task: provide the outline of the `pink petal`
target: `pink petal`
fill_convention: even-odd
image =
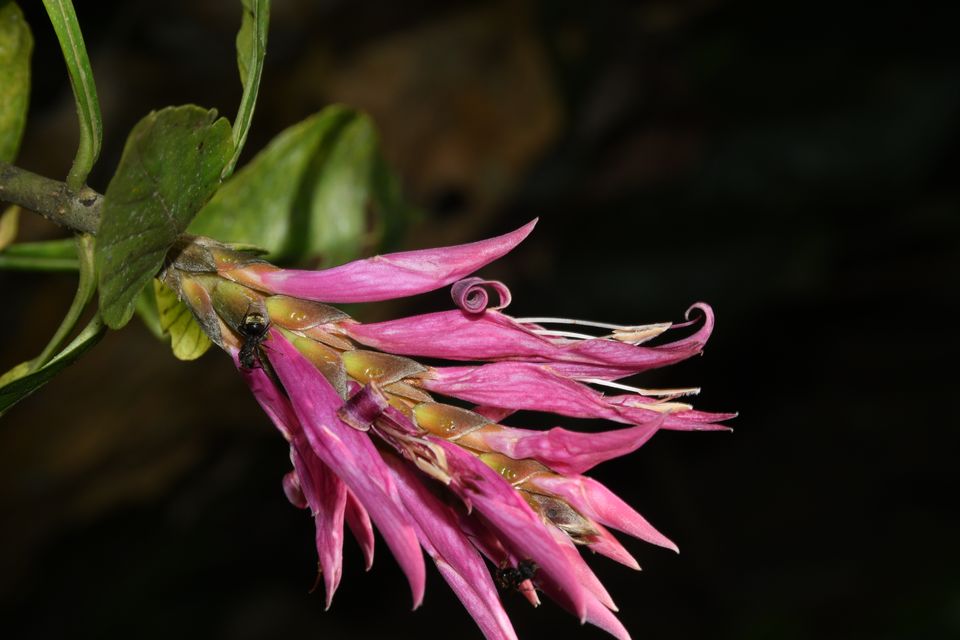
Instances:
[[[411,517],[422,545],[435,562],[441,573],[489,640],[516,640],[516,635],[508,617],[502,606],[496,589],[484,562],[474,547],[457,525],[458,518],[454,510],[442,502],[424,486],[417,474],[403,461],[390,455],[386,459],[393,472],[401,499]]]
[[[619,640],[631,640],[630,635],[611,610],[604,606],[593,593],[587,592],[585,596],[586,604],[585,615],[581,617],[581,623],[588,622],[612,635]],[[563,600],[559,598],[556,585],[551,580],[540,580],[540,588],[550,597],[563,605]]]
[[[308,505],[299,482],[296,471],[292,470],[283,476],[283,486],[284,492],[289,502],[298,509],[306,509]]]
[[[284,489],[291,502],[297,506],[309,506],[315,519],[315,538],[318,554],[318,563],[325,586],[326,608],[329,609],[342,575],[342,554],[344,511],[346,504],[346,487],[340,479],[319,459],[311,448],[290,403],[261,368],[248,370],[241,367],[234,353],[235,363],[248,382],[258,401],[287,439],[291,441],[291,458],[295,470],[284,477]]]
[[[425,583],[425,569],[416,534],[403,510],[395,499],[395,489],[388,469],[368,436],[343,423],[336,414],[343,402],[337,392],[315,367],[283,338],[279,331],[272,329],[270,333],[270,362],[287,392],[293,407],[312,448],[320,459],[344,481],[363,503],[408,578],[413,595],[415,609],[422,601]]]
[[[618,610],[613,600],[599,579],[587,565],[569,536],[557,529],[550,527],[550,531],[573,568],[581,585],[595,597],[604,606],[613,611]]]
[[[344,511],[346,504],[346,486],[335,474],[308,449],[301,452],[295,446],[293,459],[298,476],[301,480],[304,494],[314,516],[316,533],[315,538],[318,553],[319,565],[325,588],[326,609],[330,608],[334,594],[340,582],[342,571],[342,558]]]
[[[594,418],[601,417],[627,423],[616,410],[605,403],[601,394],[580,383],[555,375],[547,366],[528,363],[500,362],[480,366],[436,367],[431,369],[431,375],[422,379],[421,385],[428,390],[480,404],[514,409],[544,411],[573,417]]]
[[[615,615],[595,598],[591,598],[588,602],[587,609],[586,621],[595,626],[605,631],[619,640],[631,640],[630,634]]]
[[[533,220],[519,229],[495,238],[449,247],[394,253],[356,261],[321,271],[245,269],[223,270],[220,275],[261,290],[322,302],[344,303],[380,301],[419,294],[451,284],[506,254],[521,242],[532,230],[537,220]]]
[[[461,601],[487,640],[517,640],[517,636],[508,619],[504,622],[497,617],[494,609],[498,609],[506,615],[495,591],[491,597],[495,599],[485,598],[479,595],[472,584],[460,573],[447,563],[442,556],[438,556],[433,559],[439,571],[447,583]]]
[[[474,412],[486,418],[492,422],[496,423],[500,422],[516,412],[514,409],[505,408],[482,405],[477,405],[471,410]]]
[[[510,566],[516,567],[520,559],[505,549],[497,537],[485,523],[480,520],[476,513],[469,514],[459,511],[457,513],[459,527],[474,546],[492,563],[497,567]],[[526,580],[520,586],[520,592],[534,607],[538,607],[541,603],[538,597],[537,592],[530,581]]]
[[[610,339],[572,340],[539,335],[532,330],[533,325],[523,325],[509,317],[492,310],[477,314],[456,310],[428,314],[371,324],[348,324],[344,326],[351,337],[364,344],[390,353],[457,360],[522,360],[548,362],[567,377],[614,379],[679,362],[701,351],[713,328],[713,313],[709,306],[699,303],[689,310],[698,309],[704,314],[704,324],[695,334],[675,342],[653,347],[634,345]]]
[[[640,566],[636,560],[610,532],[604,527],[597,523],[592,523],[599,533],[590,540],[589,547],[592,551],[600,554],[635,570],[640,570]]]
[[[339,417],[352,427],[360,431],[368,431],[376,418],[382,414],[389,404],[385,396],[376,388],[372,382],[358,390],[352,387],[360,387],[356,383],[352,383],[348,392],[348,398],[337,412]]]
[[[625,455],[639,448],[659,429],[663,420],[662,416],[649,424],[596,433],[571,431],[558,427],[545,431],[522,429],[502,426],[498,429],[479,430],[472,437],[482,441],[489,448],[515,459],[533,458],[561,474],[577,474],[585,472],[599,463]]]
[[[477,458],[460,447],[443,439],[430,436],[429,440],[443,449],[446,455],[448,468],[453,479],[450,487],[473,506],[497,532],[501,540],[520,558],[528,558],[539,564],[541,577],[555,582],[558,600],[568,605],[582,621],[586,614],[586,596],[577,579],[576,571],[545,525],[513,487],[496,472]]]
[[[561,497],[584,516],[643,540],[678,552],[677,546],[657,530],[630,506],[597,481],[583,476],[568,477],[542,474],[530,478],[528,482],[547,492]]]
[[[430,375],[421,379],[422,386],[427,390],[480,404],[513,409],[549,412],[577,418],[602,418],[622,423],[641,425],[649,425],[660,419],[661,414],[651,409],[625,404],[618,398],[610,399],[586,385],[559,375],[551,366],[520,362],[496,362],[480,366],[438,367],[431,368]],[[704,420],[668,415],[662,419],[661,428],[681,430],[728,430],[723,426],[710,423],[708,413]],[[721,419],[728,414],[715,414]]]
[[[340,581],[342,570],[342,544],[343,508],[342,483],[322,462],[307,445],[298,420],[289,402],[262,369],[258,368],[249,370],[238,367],[254,393],[255,397],[276,425],[292,443],[291,458],[294,464],[294,472],[285,477],[284,487],[288,497],[295,504],[302,500],[304,504],[310,506],[315,519],[315,531],[319,565],[325,584],[326,608],[329,608],[334,594]]]
[[[707,412],[690,409],[666,414],[663,423],[663,428],[673,430],[699,431],[703,430],[710,431],[732,431],[728,426],[716,424],[737,417],[738,413]],[[658,400],[634,394],[605,397],[606,401],[610,404],[618,407],[623,416],[631,420],[641,420],[653,413]]]
[[[457,514],[459,527],[475,547],[492,563],[497,566],[508,564],[515,565],[518,560],[508,551],[504,548],[499,539],[493,531],[477,518],[475,513],[469,513],[458,511]]]
[[[365,561],[365,570],[369,571],[372,566],[374,558],[375,540],[373,529],[369,516],[363,506],[352,492],[348,488],[345,516],[348,525],[350,529],[361,548]]]
[[[240,365],[237,352],[231,352],[235,365],[245,380],[261,407],[288,442],[292,442],[294,438],[294,431],[301,431],[299,422],[288,400],[278,388],[271,378],[261,368],[246,369]]]

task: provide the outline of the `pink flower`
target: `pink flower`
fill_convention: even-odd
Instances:
[[[514,319],[503,313],[511,294],[504,284],[465,277],[514,248],[532,230],[535,221],[507,235],[459,246],[378,256],[318,272],[284,270],[212,241],[198,238],[188,267],[169,268],[165,279],[180,292],[212,339],[229,352],[267,414],[290,443],[293,470],[284,478],[283,487],[292,504],[310,510],[315,520],[318,562],[328,608],[340,580],[344,523],[363,547],[368,569],[372,562],[375,524],[408,579],[415,609],[423,600],[425,580],[424,549],[488,639],[516,638],[497,590],[515,591],[537,606],[541,591],[575,614],[621,639],[630,637],[614,615],[617,606],[577,550],[583,546],[632,568],[640,568],[609,528],[676,551],[677,547],[609,489],[583,474],[597,464],[636,450],[660,429],[717,430],[734,414],[701,412],[680,400],[698,389],[645,390],[618,380],[680,361],[700,352],[714,327],[712,310],[701,302],[690,308],[702,317],[702,326],[686,338],[654,346],[643,344],[678,325],[619,326],[553,318]],[[377,301],[430,291],[450,284],[457,309],[372,324],[359,323],[324,303]],[[536,430],[508,427],[502,422],[518,409],[615,422],[619,427],[598,433],[563,429]],[[425,366],[407,356],[458,362],[447,366]],[[435,395],[474,404],[470,410],[442,402]]]

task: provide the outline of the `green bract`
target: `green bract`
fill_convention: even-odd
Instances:
[[[199,358],[213,345],[195,319],[187,306],[180,301],[176,293],[160,281],[155,279],[153,285],[159,322],[162,332],[170,337],[170,344],[174,356],[181,360],[193,360]]]

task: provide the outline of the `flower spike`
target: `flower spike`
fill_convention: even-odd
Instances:
[[[697,388],[649,389],[622,379],[700,354],[715,325],[713,311],[706,303],[693,304],[680,324],[624,325],[549,317],[513,318],[503,312],[512,298],[505,284],[470,276],[472,272],[508,252],[530,233],[536,220],[509,234],[465,245],[384,255],[317,272],[283,270],[208,239],[196,239],[164,274],[213,340],[228,352],[259,403],[289,444],[292,468],[281,483],[290,504],[310,511],[315,523],[319,573],[328,609],[342,576],[344,524],[360,544],[368,571],[373,564],[375,525],[409,581],[415,609],[422,603],[425,585],[424,550],[488,640],[517,639],[501,600],[519,595],[537,607],[541,594],[620,640],[631,638],[616,616],[615,601],[579,553],[581,546],[637,571],[639,564],[607,527],[675,551],[678,547],[611,490],[584,474],[602,462],[631,453],[661,430],[727,430],[721,423],[735,414],[702,412],[687,403]],[[359,323],[327,303],[375,301],[421,293],[450,285],[454,309],[369,324]],[[557,426],[546,430],[518,428],[505,424],[517,410],[612,422],[617,428],[587,432]],[[663,342],[662,335],[700,323],[689,336]],[[474,404],[472,410],[450,403],[450,399]],[[444,361],[421,364],[418,356]]]

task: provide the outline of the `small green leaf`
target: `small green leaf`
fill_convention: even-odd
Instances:
[[[199,358],[211,347],[212,343],[195,319],[188,307],[180,301],[176,293],[157,279],[153,279],[153,287],[161,330],[170,336],[170,343],[174,356],[181,360],[189,361]]]
[[[254,244],[266,248],[274,260],[316,261],[319,257],[328,265],[358,256],[385,234],[396,230],[409,215],[409,208],[401,206],[396,181],[385,168],[375,130],[368,116],[340,106],[332,106],[283,131],[260,153],[219,190],[190,226],[190,233],[214,237],[222,241]]]
[[[0,162],[11,162],[16,158],[26,121],[30,89],[30,59],[33,46],[33,39],[29,28],[18,5],[14,2],[0,3],[0,76],[3,80],[0,84]]]
[[[30,363],[22,363],[0,378],[0,416],[12,406],[44,385],[66,367],[74,362],[100,340],[106,328],[101,321],[99,315],[95,315],[91,321],[69,345],[41,368],[28,374]]]
[[[107,325],[115,329],[126,325],[133,313],[136,299],[140,291],[160,269],[167,251],[220,184],[220,173],[231,153],[230,126],[226,119],[217,119],[215,111],[188,105],[150,113],[135,126],[128,138],[118,168],[105,193],[96,249],[96,262],[99,275],[101,313]]]
[[[266,50],[270,5],[269,0],[242,0],[243,12],[241,26],[236,38],[237,60],[241,80],[244,90],[233,128],[233,136],[234,150],[231,158],[223,170],[222,177],[226,178],[232,173],[246,140],[252,119],[257,98]]]
[[[79,146],[66,183],[76,191],[83,186],[90,171],[99,156],[102,140],[102,119],[93,74],[74,7],[70,0],[43,0],[62,49],[75,99],[79,122],[80,132]]]

